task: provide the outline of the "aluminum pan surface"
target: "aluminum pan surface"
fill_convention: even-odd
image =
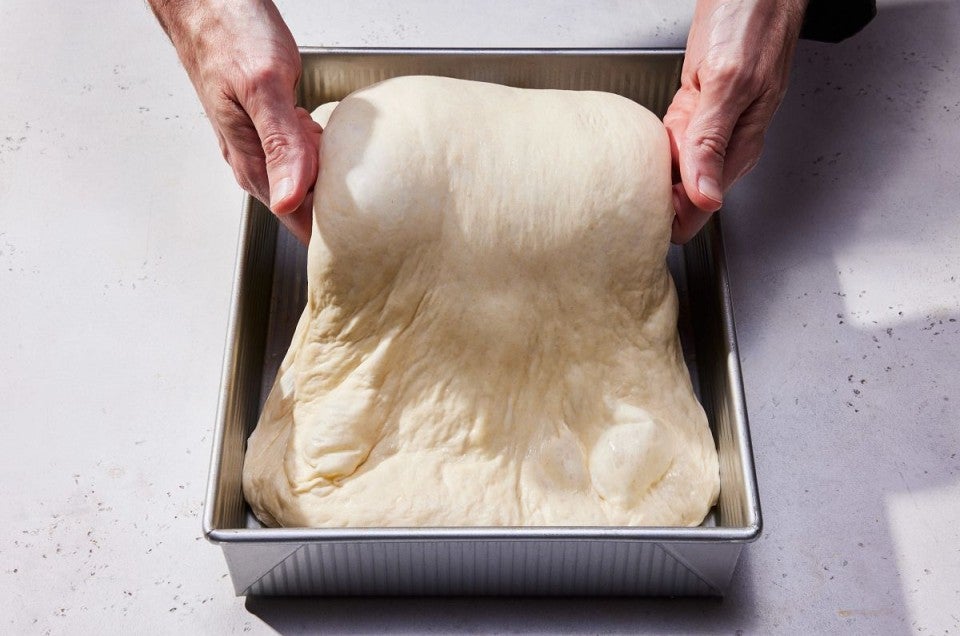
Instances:
[[[403,75],[427,74],[491,82],[517,87],[580,90],[601,90],[619,94],[639,102],[662,118],[676,90],[682,61],[682,52],[671,50],[593,49],[544,50],[498,49],[328,49],[302,49],[303,68],[298,93],[299,103],[310,111],[324,102],[335,101],[358,89],[391,77]]]
[[[439,528],[264,528],[247,512],[242,523],[217,524],[213,518],[214,503],[223,501],[227,493],[232,507],[245,506],[239,496],[240,452],[223,457],[224,428],[231,422],[239,428],[239,420],[247,420],[242,432],[244,440],[254,426],[265,395],[269,389],[305,299],[302,270],[306,252],[287,232],[277,232],[273,218],[260,203],[247,199],[244,226],[248,238],[242,239],[235,293],[237,306],[231,316],[232,333],[240,323],[252,324],[261,337],[256,343],[248,340],[246,349],[261,347],[261,355],[245,355],[246,363],[239,359],[244,350],[236,333],[228,339],[220,412],[213,459],[216,471],[224,459],[232,460],[224,478],[235,474],[224,494],[222,487],[208,499],[205,532],[211,541],[232,543],[335,541],[421,541],[425,539],[448,540],[514,540],[521,537],[532,540],[606,539],[696,542],[743,542],[755,540],[760,530],[759,509],[740,507],[741,523],[689,528],[665,527],[471,527]],[[742,405],[738,363],[732,317],[715,323],[716,333],[707,334],[695,330],[693,346],[706,347],[696,339],[714,338],[724,345],[725,368],[729,375],[724,390],[717,391],[713,380],[703,378],[704,368],[698,368],[703,386],[701,400],[722,399],[731,425],[725,437],[713,421],[714,432],[721,438],[721,462],[724,456],[722,438],[726,437],[731,451],[744,464],[736,470],[727,470],[723,497],[733,492],[748,503],[756,498],[745,412]],[[705,254],[705,245],[720,242],[716,226],[712,223],[700,237],[681,252],[675,247],[671,258],[675,277],[685,273],[680,256],[694,254],[705,276],[693,276],[693,293],[705,296],[708,290],[730,309],[724,271],[706,268],[717,256]],[[252,378],[247,380],[254,396],[244,408],[236,395],[230,396],[242,382],[234,376],[245,370]],[[261,277],[258,286],[264,296],[257,304],[241,297],[255,276]],[[730,474],[738,475],[737,487],[733,489]],[[276,253],[266,254],[270,242],[274,242]],[[260,307],[260,312],[250,312],[251,305]],[[215,474],[211,472],[211,487],[215,487]],[[263,268],[263,260],[270,260],[269,269]],[[712,273],[716,280],[702,280]],[[687,288],[678,280],[678,290]],[[712,421],[719,415],[714,407]],[[249,263],[260,260],[260,267]],[[710,413],[709,403],[703,403]]]

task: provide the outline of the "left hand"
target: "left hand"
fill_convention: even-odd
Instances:
[[[696,5],[681,76],[681,86],[664,118],[670,138],[675,181],[674,198],[676,213],[672,233],[672,242],[683,243],[692,238],[721,206],[724,194],[730,186],[754,167],[760,156],[765,132],[786,91],[790,66],[808,0],[699,0]]]

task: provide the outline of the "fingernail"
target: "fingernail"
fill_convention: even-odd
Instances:
[[[287,177],[280,180],[271,190],[271,200],[270,207],[273,208],[293,191],[293,182],[292,178]]]
[[[718,203],[722,203],[723,194],[719,184],[715,179],[707,176],[701,176],[698,180],[698,188],[701,194],[710,199]]]

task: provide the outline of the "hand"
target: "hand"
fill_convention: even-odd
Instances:
[[[760,156],[765,132],[786,91],[789,70],[808,0],[699,0],[696,5],[681,76],[681,86],[664,118],[670,138],[674,173],[674,201],[676,212],[672,234],[673,243],[683,243],[693,237],[722,204],[724,193],[741,177],[753,168]]]
[[[291,34],[271,0],[205,0],[192,2],[181,0],[148,0],[175,46],[217,135],[222,152],[241,187],[266,204],[303,243],[309,242],[312,225],[312,190],[318,173],[318,153],[321,129],[302,108],[295,107],[295,88],[301,69],[299,53]]]

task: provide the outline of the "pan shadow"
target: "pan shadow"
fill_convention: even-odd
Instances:
[[[713,633],[718,626],[750,630],[755,612],[751,579],[726,598],[611,598],[589,597],[561,598],[444,597],[392,598],[278,598],[247,597],[246,609],[282,635],[317,631],[348,634],[393,633],[515,633],[577,634],[582,633],[638,633],[646,630],[661,634]],[[751,568],[749,549],[742,554],[735,577],[744,575],[742,570]]]

